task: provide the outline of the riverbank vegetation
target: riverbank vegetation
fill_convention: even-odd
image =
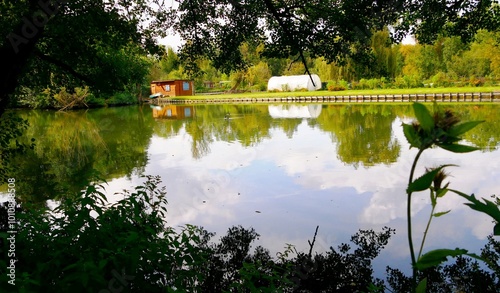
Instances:
[[[322,57],[314,58],[306,57],[308,67],[310,72],[319,76],[323,82],[323,90],[332,91],[337,95],[358,94],[385,94],[481,91],[480,87],[490,87],[486,91],[494,90],[500,82],[500,52],[499,47],[500,35],[494,32],[480,31],[467,44],[459,37],[440,37],[431,44],[394,44],[387,29],[373,33],[367,55],[370,62],[363,62],[348,56],[342,63],[338,62],[329,63]],[[239,92],[267,92],[267,80],[272,76],[305,74],[305,65],[290,58],[265,58],[263,44],[255,46],[245,44],[240,47],[240,51],[248,67],[225,74],[214,67],[208,59],[198,60],[199,71],[194,77],[197,94]],[[191,78],[177,53],[169,47],[166,53],[153,67],[150,75],[157,79]],[[300,91],[302,95],[325,95],[332,94],[321,92],[309,93]]]
[[[303,1],[295,5],[270,1],[258,1],[234,6],[220,0],[202,4],[184,0],[174,7],[160,3],[151,6],[145,1],[109,3],[101,0],[91,4],[60,3],[44,6],[35,1],[26,0],[10,4],[0,4],[2,16],[0,33],[5,36],[0,54],[5,69],[1,72],[0,109],[2,113],[8,107],[21,107],[66,109],[81,107],[134,104],[149,95],[149,82],[158,79],[190,78],[195,80],[198,92],[215,92],[265,91],[270,76],[312,73],[318,74],[324,82],[324,89],[333,91],[429,87],[496,86],[499,79],[499,5],[493,1],[433,7],[436,3],[427,0],[417,4],[404,1],[381,3],[361,2],[354,4],[336,2],[316,4]],[[185,41],[176,53],[172,48],[160,45],[156,40],[174,31]],[[417,44],[401,44],[402,36],[414,35]]]
[[[306,292],[411,292],[412,280],[396,268],[387,267],[387,280],[375,279],[372,264],[373,260],[387,244],[395,230],[386,227],[379,231],[361,230],[353,235],[348,243],[343,243],[326,251],[316,252],[314,246],[318,228],[309,243],[309,252],[298,251],[290,244],[273,258],[265,247],[252,245],[259,235],[251,228],[231,227],[224,236],[214,240],[215,235],[199,227],[189,225],[176,229],[168,226],[167,199],[165,190],[159,178],[149,176],[143,185],[122,193],[122,199],[113,204],[107,201],[102,185],[93,183],[77,196],[69,196],[50,212],[25,205],[15,207],[16,223],[13,227],[7,216],[8,204],[0,205],[0,232],[15,231],[15,269],[12,278],[7,268],[10,264],[4,258],[0,259],[0,288],[5,292],[111,292],[117,290],[127,292]],[[500,243],[490,236],[480,256],[489,261],[489,271],[471,259],[459,257],[455,263],[447,263],[420,271],[418,277],[427,280],[427,292],[496,292],[500,285],[498,260],[500,256]],[[8,245],[4,242],[2,250]]]
[[[262,53],[264,49],[263,44],[255,46],[246,43],[239,48],[248,64],[245,68],[234,70],[227,74],[216,68],[209,59],[201,59],[196,62],[199,72],[191,73],[185,69],[185,61],[170,47],[166,47],[162,57],[139,55],[118,59],[116,66],[121,69],[123,77],[129,80],[122,91],[98,92],[78,87],[70,88],[54,86],[33,88],[21,86],[12,106],[19,107],[67,109],[74,107],[96,107],[108,105],[125,105],[138,103],[149,95],[149,82],[153,80],[170,79],[194,79],[197,94],[193,98],[218,98],[222,93],[224,98],[276,96],[367,95],[387,94],[489,92],[497,90],[500,82],[500,49],[500,33],[479,31],[469,43],[463,43],[460,37],[441,37],[432,44],[392,44],[388,30],[373,33],[368,54],[371,63],[364,64],[348,56],[345,63],[329,63],[322,57],[306,59],[311,73],[318,74],[323,82],[323,90],[314,92],[300,91],[280,93],[267,92],[267,81],[271,76],[304,74],[305,65],[288,58],[266,58]]]

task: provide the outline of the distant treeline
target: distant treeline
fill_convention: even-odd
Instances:
[[[440,37],[432,44],[392,44],[388,29],[374,33],[371,39],[371,52],[357,56],[349,56],[335,63],[327,63],[324,58],[307,57],[308,66],[312,73],[318,74],[323,82],[325,89],[333,90],[356,89],[397,88],[472,86],[493,85],[498,83],[500,76],[500,33],[480,30],[470,43],[464,43],[460,37]],[[194,78],[198,91],[216,91],[233,89],[260,91],[266,90],[267,82],[271,76],[304,74],[305,70],[304,66],[300,61],[289,59],[267,58],[261,55],[263,45],[253,46],[247,43],[239,48],[249,65],[246,69],[235,71],[228,75],[220,72],[207,60],[198,60],[200,70]],[[172,48],[167,48],[165,55],[152,66],[150,74],[151,79],[164,79],[191,78],[184,69],[183,63]]]
[[[48,108],[67,109],[77,107],[134,104],[150,94],[149,84],[152,80],[171,79],[194,79],[197,92],[252,91],[266,91],[268,79],[272,76],[305,74],[305,65],[299,59],[266,57],[264,44],[243,43],[239,49],[248,66],[226,73],[218,70],[209,59],[184,60],[170,47],[165,47],[163,55],[149,55],[139,50],[117,51],[112,54],[114,73],[98,78],[106,85],[111,84],[115,86],[103,86],[104,90],[99,90],[95,87],[80,87],[79,83],[68,80],[67,75],[52,71],[50,83],[32,82],[31,78],[39,81],[40,77],[34,76],[22,83],[16,93],[11,105],[15,107]],[[499,84],[500,78],[500,32],[480,30],[470,42],[466,43],[459,36],[438,38],[433,44],[394,44],[387,29],[372,34],[369,52],[364,51],[357,54],[352,52],[333,63],[329,63],[322,57],[315,58],[306,55],[307,65],[311,73],[318,74],[323,82],[323,89],[334,91],[350,89],[403,88],[433,87],[488,86]],[[196,62],[197,72],[188,70],[188,62]]]

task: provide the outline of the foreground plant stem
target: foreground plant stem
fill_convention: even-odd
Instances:
[[[426,227],[420,247],[419,252],[417,258],[418,259],[420,259],[420,255],[421,256],[428,231],[433,218],[433,215],[435,210],[435,206],[433,206],[431,210],[431,211]]]
[[[407,221],[408,241],[409,245],[412,264],[412,292],[415,292],[416,284],[416,273],[417,275],[416,266],[416,261],[413,242],[412,235],[411,207],[411,200],[412,192],[407,192]],[[425,148],[420,148],[413,162],[409,178],[408,187],[413,182],[413,178],[417,163],[419,159]]]

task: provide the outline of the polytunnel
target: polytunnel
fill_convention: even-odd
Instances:
[[[268,84],[268,91],[293,91],[305,89],[309,91],[320,90],[322,86],[321,81],[318,75],[312,74],[311,76],[307,75],[278,76],[274,76],[269,79]]]

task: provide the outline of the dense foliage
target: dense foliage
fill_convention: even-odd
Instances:
[[[351,89],[375,89],[431,87],[481,86],[498,84],[500,80],[500,33],[483,30],[478,31],[469,43],[457,36],[449,37],[440,37],[431,44],[393,44],[388,30],[381,30],[374,33],[371,37],[369,47],[366,52],[370,57],[370,62],[366,64],[347,56],[344,63],[338,62],[328,63],[324,57],[313,58],[309,56],[305,57],[311,73],[318,74],[324,84],[324,89],[336,91]],[[247,63],[247,67],[226,74],[216,68],[208,58],[197,61],[199,70],[195,80],[197,91],[225,91],[232,89],[255,91],[267,90],[267,82],[271,76],[301,74],[305,72],[304,65],[289,58],[269,58],[264,55],[264,43],[256,46],[244,43],[240,48],[243,60]],[[172,78],[186,78],[191,77],[183,64],[182,54],[177,54],[172,48],[168,48],[168,53],[152,65],[150,73],[153,79]]]
[[[192,60],[199,56],[204,56],[213,62],[215,67],[226,73],[234,69],[238,69],[247,65],[238,49],[245,42],[256,44],[262,41],[265,45],[265,55],[269,57],[290,57],[301,61],[306,66],[306,54],[313,58],[324,57],[327,62],[341,61],[348,56],[364,64],[372,62],[367,54],[372,33],[391,25],[394,29],[394,38],[398,39],[412,31],[419,41],[429,42],[436,39],[440,34],[461,36],[465,38],[473,36],[478,29],[499,30],[499,6],[493,1],[450,1],[443,3],[436,1],[407,1],[403,0],[385,1],[310,1],[306,0],[280,1],[263,0],[259,1],[209,1],[185,0],[179,2],[179,6],[176,10],[178,18],[173,26],[186,42],[181,51],[183,57]],[[194,62],[189,62],[189,68],[197,71]]]
[[[212,67],[227,75],[233,73],[235,89],[241,82],[262,91],[262,80],[272,75],[282,74],[283,68],[295,62],[295,71],[312,72],[316,61],[342,67],[342,77],[334,79],[350,82],[364,78],[397,78],[398,57],[393,54],[399,50],[383,45],[387,42],[376,33],[391,27],[391,40],[400,41],[403,36],[412,32],[421,44],[458,35],[464,44],[469,44],[480,29],[499,32],[499,5],[493,1],[448,1],[444,3],[432,0],[420,1],[395,0],[391,1],[270,1],[208,1],[186,0],[176,2],[135,0],[131,1],[50,1],[24,0],[0,2],[0,34],[5,37],[0,47],[0,60],[3,69],[0,76],[0,114],[10,102],[35,107],[52,107],[65,108],[77,104],[84,105],[123,104],[132,103],[148,90],[143,86],[150,81],[147,72],[152,58],[166,53],[158,44],[158,39],[174,31],[181,35],[185,42],[179,53],[185,73],[191,76],[209,75],[200,63],[207,59]],[[423,71],[421,75],[405,74],[404,83],[420,82],[442,72],[450,72],[434,64],[439,70]],[[474,76],[486,77],[485,69],[489,61],[480,61]],[[249,49],[267,58],[259,62],[245,54]],[[178,65],[173,57],[164,68],[168,71]],[[471,52],[464,63],[471,59],[484,58]],[[77,93],[87,87],[91,88],[87,97]],[[466,78],[472,76],[469,69]],[[429,54],[427,48],[422,54]]]
[[[75,87],[89,86],[97,97],[107,98],[114,94],[125,91],[137,94],[137,85],[143,83],[147,72],[148,62],[145,56],[149,53],[157,53],[162,50],[154,43],[154,38],[164,36],[166,32],[163,28],[169,24],[164,21],[168,12],[161,6],[151,6],[150,1],[109,1],[105,0],[95,1],[48,1],[25,0],[21,1],[0,1],[0,33],[3,37],[0,48],[1,76],[0,99],[0,109],[2,113],[11,95],[15,91],[26,99],[35,99],[47,88],[50,98],[64,89],[73,92]],[[50,99],[47,106],[57,106]]]
[[[398,270],[388,268],[388,285],[382,280],[374,278],[371,263],[387,243],[394,230],[386,228],[379,232],[361,230],[351,237],[351,244],[344,243],[325,252],[313,253],[315,235],[310,245],[310,252],[298,252],[290,245],[274,259],[264,247],[252,247],[252,243],[259,235],[252,229],[245,229],[239,226],[230,228],[225,236],[216,241],[211,240],[214,235],[198,227],[187,225],[176,230],[167,225],[166,193],[158,177],[148,177],[144,185],[123,193],[122,199],[112,204],[108,203],[101,186],[92,184],[75,199],[62,200],[55,209],[47,211],[33,208],[28,205],[16,206],[16,221],[7,218],[7,204],[2,204],[0,211],[1,254],[5,254],[9,250],[8,231],[15,230],[15,254],[0,260],[0,285],[3,292],[139,292],[285,292],[382,292],[386,286],[391,286],[397,292],[409,292],[408,278]],[[485,271],[474,262],[460,258],[457,263],[436,268],[424,273],[429,276],[430,288],[440,289],[432,292],[451,292],[456,289],[481,288],[481,292],[493,292],[500,285],[497,272]],[[499,243],[490,238],[487,246],[483,249],[483,253],[498,269]],[[9,259],[15,259],[15,278],[10,277],[6,269],[11,263]],[[7,282],[13,279],[15,285]]]

